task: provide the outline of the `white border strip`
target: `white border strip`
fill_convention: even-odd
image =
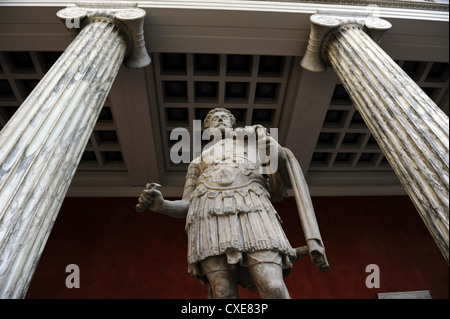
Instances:
[[[323,3],[289,2],[275,1],[271,1],[217,0],[198,0],[194,1],[186,0],[166,0],[164,1],[137,1],[138,7],[145,9],[159,8],[160,9],[182,9],[205,10],[223,10],[246,11],[275,12],[313,14],[322,9],[332,9],[337,12],[342,11],[367,12],[368,8],[373,9],[373,5],[369,5],[365,2],[360,5],[343,5],[336,3],[331,3],[327,4]],[[384,7],[378,6],[380,18],[396,18],[422,20],[449,21],[449,11],[439,11]],[[13,6],[47,7],[59,7],[72,6],[79,1],[49,0],[41,1],[37,0],[8,0],[0,2],[0,7]],[[136,3],[131,0],[130,3]],[[92,3],[96,1],[88,1]]]

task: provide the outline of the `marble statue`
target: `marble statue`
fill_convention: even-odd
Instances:
[[[305,218],[301,219],[308,246],[295,249],[291,245],[283,230],[280,217],[271,203],[286,197],[286,187],[292,187],[299,183],[295,178],[295,173],[302,174],[297,163],[291,164],[293,156],[288,149],[281,147],[275,139],[269,135],[264,127],[260,125],[235,128],[235,118],[229,110],[222,108],[215,108],[207,114],[203,126],[215,139],[211,146],[204,149],[200,156],[189,164],[182,200],[172,201],[166,200],[159,189],[160,185],[152,183],[143,191],[136,209],[141,211],[146,209],[173,217],[186,218],[186,231],[188,238],[188,272],[208,286],[208,298],[238,298],[238,285],[252,290],[257,289],[262,298],[291,298],[283,278],[290,273],[294,260],[309,253],[316,267],[324,271],[329,268],[313,211]],[[260,159],[261,152],[270,151],[269,162],[263,165]],[[302,194],[296,195],[297,203],[303,205],[301,210],[305,211]],[[313,225],[308,225],[304,220],[313,221]],[[305,185],[303,175],[298,178]],[[306,201],[310,203],[309,192]]]

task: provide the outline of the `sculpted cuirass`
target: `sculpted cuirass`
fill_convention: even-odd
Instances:
[[[258,154],[256,146],[247,143],[247,141],[229,138],[220,141],[209,148],[202,153],[199,167],[201,172],[196,185],[202,184],[209,189],[220,190],[235,189],[247,186],[254,182],[260,183],[264,188],[266,185],[266,181],[259,171],[261,166],[258,159]]]

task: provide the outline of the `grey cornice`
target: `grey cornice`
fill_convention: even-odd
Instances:
[[[447,3],[437,2],[433,0],[416,1],[406,0],[320,0],[316,1],[300,0],[258,0],[258,1],[281,2],[309,3],[324,4],[348,5],[359,6],[375,6],[386,8],[399,8],[421,10],[442,11],[449,12],[449,4]]]
[[[165,7],[170,8],[198,8],[202,7],[209,8],[214,7],[218,8],[237,9],[248,9],[260,7],[262,2],[270,3],[274,3],[273,8],[289,8],[290,5],[300,4],[309,5],[331,5],[354,6],[364,7],[371,6],[376,6],[382,8],[393,8],[417,10],[438,11],[449,12],[449,4],[440,1],[430,0],[417,1],[405,0],[319,0],[315,1],[305,0],[232,0],[224,1],[220,0],[212,1],[201,0],[193,1],[187,1],[179,0],[175,1],[169,0],[162,1],[144,0],[142,1],[134,1],[140,8],[149,8],[154,7],[161,8]],[[8,0],[0,2],[0,6],[57,6],[62,7],[73,4],[78,1],[56,0],[45,0],[41,1],[33,0]],[[104,1],[109,3],[116,2],[125,2],[123,1]],[[265,5],[266,9],[271,5]]]

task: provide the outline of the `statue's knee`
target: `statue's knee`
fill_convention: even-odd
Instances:
[[[237,298],[237,285],[230,274],[221,272],[216,272],[210,280],[211,287],[213,292],[213,298],[220,299],[226,299]]]
[[[234,293],[231,286],[227,283],[222,283],[214,285],[213,286],[213,297],[217,299],[228,299],[233,298],[234,294]]]
[[[280,299],[287,298],[289,295],[286,287],[284,281],[274,280],[269,280],[266,284],[265,291],[269,294],[269,298]]]
[[[282,269],[280,265],[276,264],[268,263],[260,263],[262,264],[257,264],[251,267],[251,273],[260,294],[262,298],[279,299],[283,299],[290,298],[289,293],[283,279]]]

